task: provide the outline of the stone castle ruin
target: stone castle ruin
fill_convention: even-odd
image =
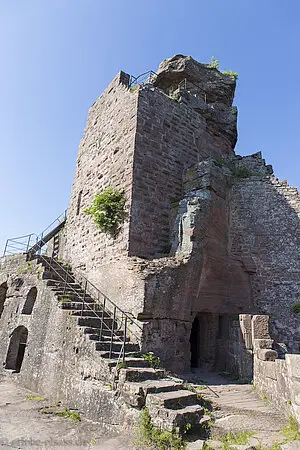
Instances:
[[[271,165],[266,165],[260,152],[242,158],[234,153],[237,136],[237,110],[233,103],[236,79],[190,57],[178,55],[162,62],[157,71],[135,78],[120,72],[90,109],[85,131],[79,147],[76,171],[68,212],[40,236],[10,239],[0,263],[0,353],[4,373],[16,372],[15,379],[27,387],[83,409],[88,417],[113,423],[133,420],[136,411],[146,405],[155,424],[171,429],[199,421],[203,413],[194,396],[173,381],[166,379],[163,371],[141,355],[150,352],[161,359],[161,366],[177,374],[189,372],[191,368],[230,373],[242,380],[255,382],[257,389],[268,394],[274,402],[300,420],[300,324],[297,309],[300,299],[299,233],[300,197],[298,190],[275,178]],[[125,219],[116,235],[101,232],[87,212],[96,195],[108,187],[124,192],[126,207]],[[182,408],[167,406],[168,395],[181,400]]]

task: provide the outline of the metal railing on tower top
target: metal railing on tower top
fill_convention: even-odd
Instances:
[[[3,255],[4,256],[20,253],[36,252],[36,250],[41,251],[45,244],[56,234],[57,234],[64,225],[66,221],[67,215],[67,210],[66,210],[61,214],[47,227],[38,235],[33,233],[26,235],[13,238],[7,239],[4,250]],[[38,244],[44,242],[42,247]]]
[[[150,70],[151,71],[148,71],[139,75],[140,76],[135,77],[131,75],[130,78],[129,88],[136,86],[152,84],[155,79],[156,79],[157,75],[154,71]]]

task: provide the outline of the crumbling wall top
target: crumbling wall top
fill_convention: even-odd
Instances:
[[[171,58],[165,60],[161,62],[157,71],[157,77],[153,84],[162,89],[171,89],[176,90],[179,84],[185,80],[193,84],[201,93],[205,92],[208,103],[221,103],[227,106],[231,106],[233,101],[236,83],[235,77],[225,75],[215,68],[212,67],[208,64],[203,64],[196,61],[190,56],[176,55]]]

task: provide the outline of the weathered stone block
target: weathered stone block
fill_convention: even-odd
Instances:
[[[267,349],[259,348],[257,351],[257,357],[262,360],[265,361],[275,361],[278,356],[277,352],[273,350],[269,349]]]
[[[272,349],[273,344],[273,340],[271,339],[255,339],[253,342],[253,347],[254,351],[257,351],[259,349]]]
[[[269,330],[269,316],[265,315],[254,315],[252,318],[252,333],[253,339],[270,339]]]

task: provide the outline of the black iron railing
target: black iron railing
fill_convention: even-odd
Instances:
[[[59,216],[46,228],[43,231],[39,236],[33,233],[26,235],[18,237],[8,239],[6,242],[3,254],[3,256],[6,256],[18,253],[37,253],[37,251],[41,251],[45,244],[57,234],[64,225],[66,221],[67,215],[67,209]],[[43,242],[42,247],[40,244]]]
[[[152,84],[155,79],[156,79],[157,75],[154,71],[150,70],[151,71],[148,71],[139,75],[140,76],[135,77],[131,75],[130,80],[129,87],[131,88],[135,86],[145,85]]]
[[[90,311],[92,317],[98,318],[100,322],[98,329],[99,342],[101,342],[105,331],[108,331],[110,335],[108,357],[112,359],[113,347],[114,343],[120,343],[121,347],[118,358],[125,362],[126,344],[127,338],[134,336],[138,344],[141,337],[139,333],[142,329],[141,325],[133,318],[121,309],[111,300],[97,287],[82,275],[77,278],[68,268],[66,269],[55,259],[41,254],[37,256],[38,260],[43,261],[48,269],[51,269],[63,284],[62,292],[62,296],[69,294],[73,295],[77,302],[81,302],[81,313],[79,317],[84,317],[84,311]],[[74,283],[82,287],[83,293],[78,292],[74,287]],[[111,326],[109,325],[110,321],[106,322],[106,318],[111,320]],[[96,306],[100,307],[100,311],[96,311]],[[92,298],[93,302],[88,301]]]

